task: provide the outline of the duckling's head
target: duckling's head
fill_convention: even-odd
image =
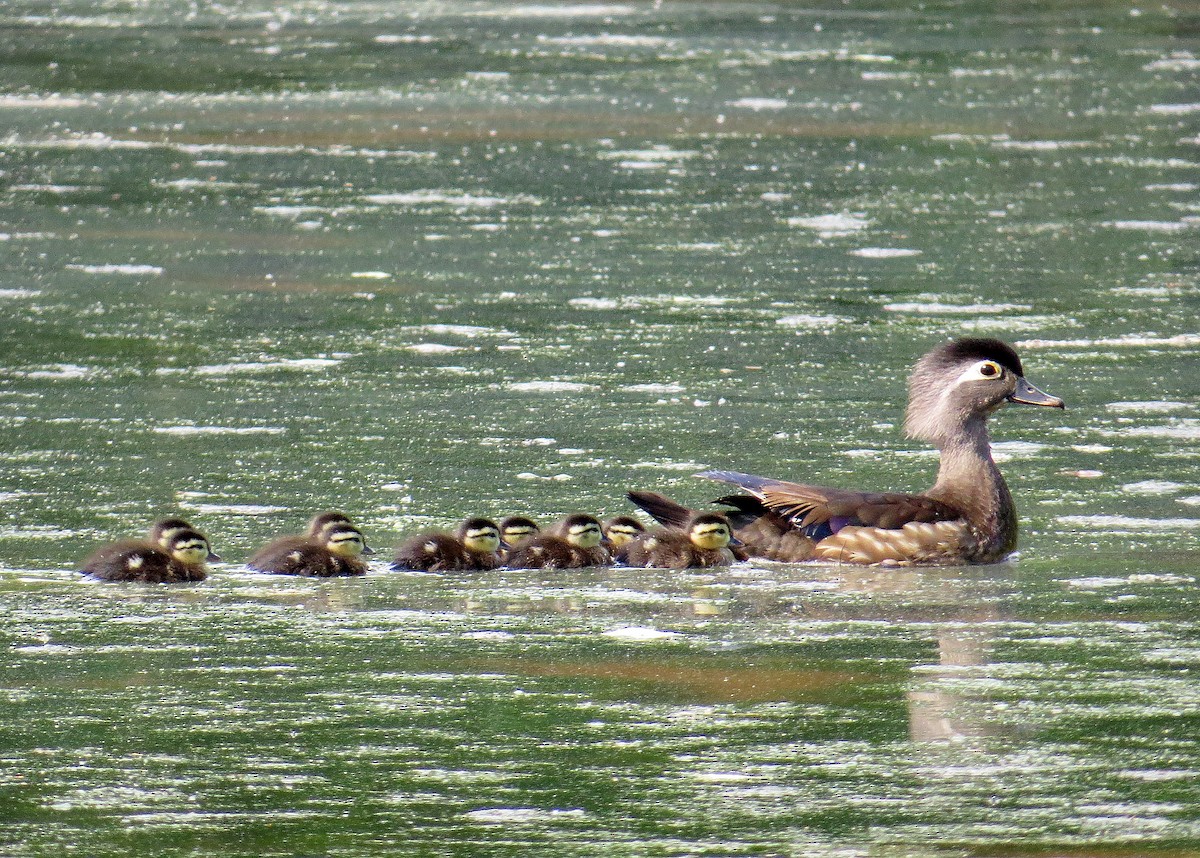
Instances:
[[[200,566],[208,562],[218,562],[221,558],[213,553],[206,538],[199,532],[190,528],[181,528],[172,532],[167,539],[166,550],[176,561],[191,566]]]
[[[351,519],[343,513],[336,511],[326,511],[316,515],[310,520],[307,531],[309,537],[319,537],[325,529],[331,525],[352,524]]]
[[[472,518],[463,522],[458,531],[458,536],[466,550],[479,554],[493,554],[499,550],[502,544],[500,529],[493,520],[482,518]]]
[[[614,547],[623,546],[645,532],[644,526],[635,518],[623,515],[614,517],[605,522],[603,528],[605,534]]]
[[[500,530],[502,541],[511,547],[516,546],[525,540],[536,536],[540,531],[539,526],[532,520],[523,516],[510,516],[503,519],[500,523]]]
[[[184,530],[195,530],[189,522],[181,518],[175,517],[157,520],[152,526],[149,533],[149,540],[154,543],[164,548],[169,548],[174,534]]]
[[[999,340],[982,338],[964,338],[944,345],[926,354],[914,367],[909,380],[909,401],[905,424],[907,434],[940,447],[974,427],[981,431],[987,418],[1008,402],[1063,408],[1063,400],[1040,391],[1025,379],[1020,359],[1012,348]]]
[[[573,514],[564,519],[558,528],[562,538],[571,544],[579,548],[586,549],[594,548],[607,541],[601,524],[598,519],[590,515],[582,514]]]
[[[321,531],[324,547],[333,554],[346,559],[354,559],[365,553],[373,553],[366,545],[364,536],[359,529],[348,523],[330,523],[325,525]]]
[[[727,518],[719,513],[705,513],[694,516],[689,522],[687,531],[689,540],[697,547],[706,550],[719,550],[727,547],[731,544],[741,544],[733,535],[731,526]]]

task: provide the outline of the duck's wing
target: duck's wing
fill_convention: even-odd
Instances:
[[[752,499],[737,495],[721,498],[719,502],[733,506],[743,513],[751,513],[757,504],[791,523],[793,527],[818,540],[836,533],[846,526],[897,529],[909,523],[929,523],[962,519],[961,510],[921,494],[863,492],[795,483],[730,471],[707,471],[696,475],[738,486],[750,492]]]
[[[626,495],[628,499],[661,524],[668,527],[684,528],[694,515],[694,511],[658,493],[646,491],[629,491]]]

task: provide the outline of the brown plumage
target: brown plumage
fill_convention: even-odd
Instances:
[[[615,560],[629,566],[680,569],[691,568],[706,568],[732,565],[737,559],[731,545],[733,535],[730,523],[724,515],[717,513],[699,513],[690,517],[684,527],[667,527],[644,533],[617,549]]]
[[[85,560],[80,571],[87,576],[101,580],[155,583],[197,582],[205,580],[208,574],[206,563],[221,559],[212,553],[206,538],[199,532],[189,528],[177,528],[164,538],[165,545],[146,540],[128,539],[101,547]]]
[[[364,553],[370,553],[361,532],[351,524],[340,522],[325,523],[316,536],[288,536],[275,540],[258,551],[246,564],[250,568],[264,573],[310,577],[345,577],[363,575],[369,570],[360,557]]]
[[[935,485],[924,493],[861,492],[790,482],[729,471],[710,471],[697,475],[739,486],[750,493],[720,498],[719,502],[734,508],[728,513],[736,533],[752,556],[791,562],[812,559],[852,563],[889,565],[987,563],[1002,559],[1016,547],[1017,519],[1011,494],[991,455],[986,419],[1007,403],[1063,408],[1062,400],[1044,393],[1026,382],[1018,355],[998,340],[964,339],[944,345],[922,357],[911,374],[906,429],[910,436],[928,441],[941,451],[941,464]],[[665,524],[677,522],[684,507],[649,493],[633,493],[633,500]]]
[[[392,570],[441,571],[483,571],[497,568],[502,562],[499,552],[502,545],[499,527],[488,518],[471,518],[462,523],[455,534],[439,531],[426,533],[408,540],[398,548],[391,566]]]
[[[529,540],[519,549],[511,553],[505,563],[509,568],[520,569],[553,568],[559,569],[596,567],[609,565],[611,558],[600,522],[593,516],[582,514],[574,514],[562,520],[549,531]]]

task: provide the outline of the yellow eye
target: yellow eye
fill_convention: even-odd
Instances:
[[[984,361],[979,366],[979,373],[981,377],[990,379],[999,377],[1003,373],[1003,369],[996,363],[992,361]]]

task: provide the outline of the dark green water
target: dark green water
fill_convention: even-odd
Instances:
[[[1200,8],[1089,3],[767,4],[17,3],[0,6],[0,853],[6,856],[117,855],[1194,855],[1200,852],[1200,406],[1200,125]],[[625,513],[624,490],[649,487],[699,505],[717,492],[689,475],[718,466],[849,487],[915,490],[929,485],[936,460],[900,433],[906,371],[925,349],[958,334],[998,335],[1017,344],[1032,382],[1068,400],[1066,413],[1002,412],[992,426],[1022,520],[1021,552],[1010,564],[974,569],[888,571],[762,564],[715,572],[492,573],[474,578],[373,573],[358,581],[276,581],[240,565],[256,547],[330,506],[350,512],[380,550],[418,529],[475,514]],[[72,571],[90,549],[172,513],[193,519],[225,558],[206,584],[174,588],[87,584]]]

